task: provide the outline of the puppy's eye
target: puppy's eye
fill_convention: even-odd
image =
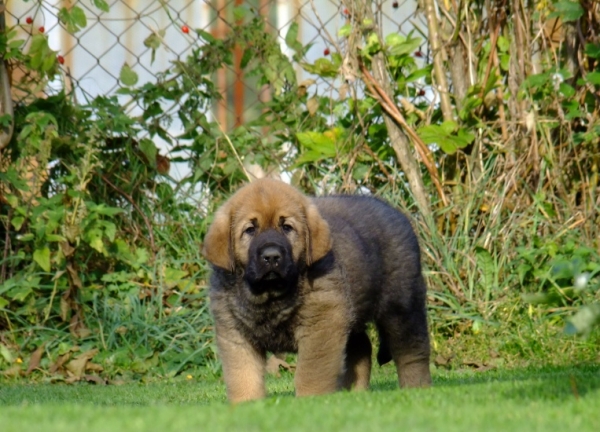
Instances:
[[[244,230],[243,233],[251,236],[255,234],[256,228],[254,226],[250,226]]]
[[[283,223],[285,224],[282,225],[282,231],[286,234],[287,234],[293,231],[294,229],[292,225]]]

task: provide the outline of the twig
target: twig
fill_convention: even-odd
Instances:
[[[102,180],[106,183],[125,198],[134,208],[138,212],[142,218],[147,228],[151,247],[153,255],[155,258],[156,250],[153,233],[152,225],[144,213],[137,204],[131,196],[112,183],[103,173],[101,176]]]
[[[221,124],[219,123],[218,123],[221,130],[236,158],[238,162],[248,181],[250,182],[252,181],[252,177],[250,175],[247,171],[238,153],[229,137],[224,130]]]
[[[360,65],[362,71],[365,83],[372,94],[378,101],[386,113],[396,121],[406,132],[412,139],[429,173],[441,199],[445,206],[449,204],[448,200],[443,191],[438,172],[433,162],[430,150],[427,146],[416,133],[408,124],[394,103],[390,99],[383,89],[378,84],[362,62]]]
[[[12,207],[11,207],[8,212],[6,226],[5,240],[5,244],[1,269],[0,274],[0,282],[4,282],[6,278],[6,272],[8,255],[10,250],[10,228],[12,216],[14,211]]]
[[[368,145],[367,143],[363,143],[363,147],[368,154],[373,158],[378,165],[383,174],[387,177],[388,181],[393,185],[395,183],[395,179],[394,178],[389,172],[383,163],[380,159],[375,153]]]
[[[436,86],[440,99],[440,105],[444,120],[449,121],[453,120],[453,113],[450,101],[448,89],[449,88],[443,63],[444,51],[440,40],[441,38],[438,26],[438,19],[434,0],[423,0],[429,33],[428,39],[430,43],[433,59],[433,64],[434,74],[436,81]]]

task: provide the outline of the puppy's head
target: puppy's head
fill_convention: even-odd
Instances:
[[[315,205],[305,196],[294,188],[280,181],[269,179],[260,179],[241,188],[218,210],[205,238],[202,255],[215,266],[234,272],[239,267],[244,269],[245,278],[252,285],[265,286],[286,280],[296,272],[300,263],[310,265],[325,256],[331,248],[331,238],[328,224],[320,215]]]

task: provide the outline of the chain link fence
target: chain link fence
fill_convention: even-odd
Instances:
[[[298,23],[298,39],[303,45],[312,44],[305,58],[310,63],[329,53],[329,41],[337,39],[338,30],[348,22],[348,12],[340,1],[318,0],[211,0],[115,0],[107,2],[110,10],[105,13],[94,5],[94,0],[63,1],[59,0],[31,1],[14,0],[6,4],[5,16],[7,27],[15,26],[27,40],[38,31],[48,34],[50,47],[59,53],[63,76],[45,88],[33,88],[24,69],[15,64],[10,72],[13,100],[18,103],[31,95],[42,96],[61,89],[72,90],[77,102],[82,104],[94,97],[115,95],[121,85],[119,81],[121,69],[125,63],[139,76],[138,84],[154,81],[157,74],[165,70],[175,61],[185,59],[196,44],[201,43],[194,29],[202,29],[217,38],[226,37],[236,19],[236,8],[243,7],[247,13],[259,15],[264,19],[266,26],[279,41],[284,54],[291,56],[292,52],[285,43],[285,36],[292,22]],[[223,99],[213,109],[214,118],[227,129],[250,120],[258,111],[255,107],[269,96],[243,75],[239,67],[238,53],[234,53],[233,66],[218,72],[214,78]],[[396,1],[383,0],[375,2],[373,8],[384,34],[393,33],[407,34],[412,32],[426,35],[426,24],[415,0]],[[59,9],[76,5],[85,12],[87,26],[74,34],[68,32],[65,25],[57,19]],[[175,138],[180,131],[181,125],[173,123],[168,131]],[[153,35],[161,44],[155,51],[148,41]],[[311,77],[305,71],[297,69],[299,81]],[[128,96],[118,95],[123,105],[128,105]],[[130,113],[135,115],[139,107],[129,106]],[[167,152],[166,143],[156,143]],[[329,91],[321,86],[320,91]]]

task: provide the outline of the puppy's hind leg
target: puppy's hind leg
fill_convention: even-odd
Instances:
[[[386,305],[379,315],[377,322],[378,329],[389,353],[394,361],[397,369],[399,383],[400,387],[427,387],[431,385],[431,378],[429,366],[430,350],[430,345],[427,324],[427,317],[425,305],[425,291],[423,279],[419,277],[413,282],[417,285],[417,289],[411,290],[408,298],[399,299]],[[386,355],[381,355],[382,360],[387,360]]]
[[[352,332],[349,337],[346,347],[346,369],[343,378],[342,387],[348,390],[368,390],[371,371],[371,360],[372,348],[370,340],[366,333],[363,331],[361,332]]]

